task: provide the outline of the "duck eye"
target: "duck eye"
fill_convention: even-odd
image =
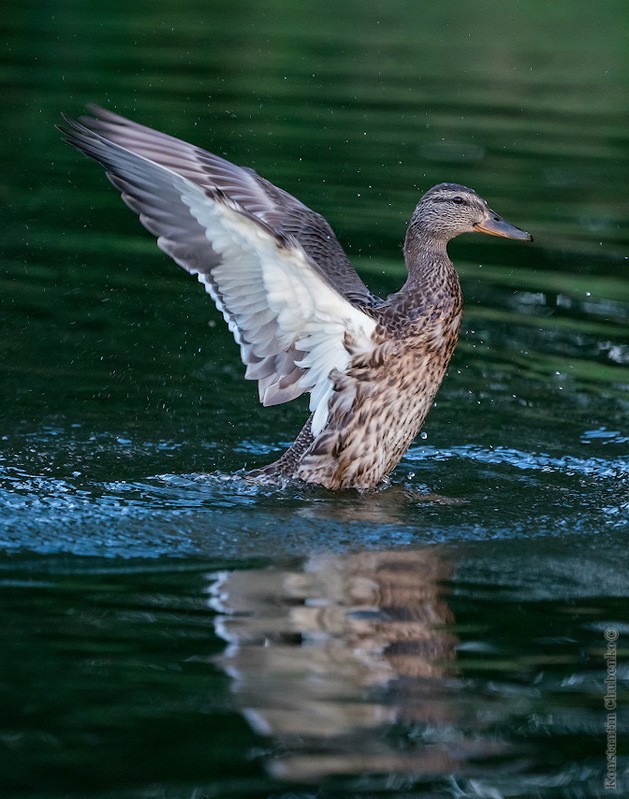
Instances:
[[[462,197],[457,195],[453,199],[452,197],[452,202],[458,205],[460,205],[464,203],[464,201]]]

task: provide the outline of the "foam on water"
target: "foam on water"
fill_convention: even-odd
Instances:
[[[629,463],[624,456],[600,457],[555,456],[503,447],[486,448],[469,445],[440,449],[424,446],[412,448],[390,486],[374,494],[361,496],[354,492],[334,494],[304,485],[271,486],[252,483],[238,474],[161,474],[141,480],[87,481],[78,474],[65,478],[29,474],[24,468],[0,467],[0,550],[7,552],[67,553],[121,557],[187,556],[220,553],[227,556],[276,554],[322,549],[406,545],[421,540],[427,543],[581,533],[588,530],[624,528],[628,523]],[[428,486],[445,480],[460,487],[455,498],[433,496]]]

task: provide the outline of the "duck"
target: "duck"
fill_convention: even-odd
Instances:
[[[273,463],[245,473],[248,480],[267,482],[298,481],[336,491],[352,489],[367,493],[385,484],[421,428],[443,380],[459,337],[463,303],[459,276],[447,253],[448,241],[464,233],[481,233],[522,241],[532,241],[532,235],[502,219],[471,187],[446,182],[433,186],[420,197],[407,226],[402,252],[408,276],[401,289],[383,299],[373,294],[355,270],[326,219],[248,167],[239,166],[194,145],[138,123],[96,105],[87,105],[85,116],[66,117],[58,127],[66,141],[104,167],[110,180],[146,229],[156,237],[158,246],[205,287],[239,346],[246,379],[257,381],[260,402],[265,406],[278,405],[309,393],[309,417],[291,446]]]

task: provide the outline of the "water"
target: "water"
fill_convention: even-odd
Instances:
[[[476,3],[473,9],[447,2],[381,4],[205,3],[20,3],[9,0],[4,11],[1,195],[4,200],[1,264],[0,415],[0,794],[15,797],[387,797],[582,797],[628,795],[626,732],[629,434],[626,423],[629,376],[627,9],[622,2]],[[52,125],[92,100],[249,165],[326,215],[372,289],[386,295],[405,279],[398,247],[419,192],[444,179],[472,185],[507,219],[535,235],[533,246],[470,235],[451,244],[466,300],[462,340],[427,425],[383,492],[367,497],[309,489],[263,490],[241,480],[241,470],[271,461],[292,439],[308,412],[303,402],[263,410],[243,373],[233,341],[199,286],[163,256],[94,166],[60,141]],[[606,789],[608,734],[610,712],[617,727],[616,792]],[[605,708],[607,664],[613,664],[614,709]]]

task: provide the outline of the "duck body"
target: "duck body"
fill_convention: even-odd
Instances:
[[[372,294],[354,270],[325,219],[255,173],[198,148],[91,105],[92,116],[67,121],[61,132],[70,143],[105,166],[109,177],[146,228],[158,236],[158,245],[186,270],[198,277],[221,311],[240,348],[248,379],[257,380],[262,404],[278,404],[309,392],[311,415],[291,447],[274,463],[246,474],[251,479],[267,481],[296,479],[333,489],[372,490],[388,477],[417,435],[434,400],[456,345],[461,324],[462,298],[458,275],[447,254],[447,241],[463,232],[478,232],[530,241],[530,235],[504,221],[472,190],[458,184],[438,184],[422,196],[409,223],[403,250],[409,278],[401,289],[384,300]]]
[[[349,488],[368,490],[380,484],[397,465],[420,430],[445,374],[458,339],[462,312],[462,297],[457,273],[448,261],[447,275],[440,279],[441,290],[438,296],[427,297],[423,292],[406,289],[393,295],[380,305],[366,309],[377,323],[373,335],[373,351],[353,356],[346,372],[332,374],[334,389],[330,399],[327,425],[319,435],[313,437],[310,418],[291,447],[277,462],[250,474],[257,477],[294,477],[335,490]]]

